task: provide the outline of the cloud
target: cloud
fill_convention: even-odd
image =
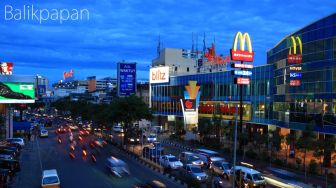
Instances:
[[[156,49],[158,34],[162,39],[165,47],[186,48],[191,48],[191,33],[194,32],[195,38],[198,38],[199,49],[202,49],[203,32],[206,32],[206,40],[208,47],[216,38],[216,51],[221,54],[228,54],[231,47],[234,34],[238,30],[250,33],[256,55],[255,63],[260,65],[266,63],[266,51],[288,34],[295,31],[316,20],[332,13],[336,4],[331,1],[306,1],[302,0],[290,1],[278,1],[274,0],[260,1],[203,1],[187,0],[182,3],[177,0],[112,1],[106,0],[95,1],[69,0],[46,1],[44,0],[18,1],[2,0],[0,4],[0,46],[2,50],[1,61],[13,61],[20,71],[24,69],[27,74],[40,74],[50,76],[54,82],[61,72],[69,69],[88,70],[92,71],[79,71],[78,76],[84,78],[89,75],[97,74],[111,76],[115,70],[117,61],[126,60],[138,62],[139,74],[141,78],[146,78],[149,64],[156,56]],[[90,20],[75,22],[66,22],[62,24],[50,21],[44,24],[28,21],[3,21],[4,8],[5,4],[10,4],[14,7],[19,8],[25,5],[33,4],[38,8],[50,9],[55,8],[84,8],[90,10]]]

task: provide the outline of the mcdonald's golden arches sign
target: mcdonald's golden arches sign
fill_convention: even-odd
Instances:
[[[237,32],[235,36],[235,37],[232,48],[230,51],[231,55],[231,59],[233,60],[249,62],[252,62],[254,57],[254,53],[252,50],[252,46],[250,37],[248,33],[246,33],[242,34],[241,32]],[[238,41],[239,39],[240,43],[240,49],[237,49]],[[245,50],[245,42],[247,45],[247,50]]]

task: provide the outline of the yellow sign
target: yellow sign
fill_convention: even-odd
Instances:
[[[239,38],[240,42],[240,50],[245,51],[245,41],[247,42],[247,46],[249,53],[252,53],[252,46],[249,34],[247,33],[242,34],[241,32],[237,32],[235,36],[235,38],[233,44],[233,48],[232,46],[233,51],[236,51],[237,49],[237,42]]]
[[[297,35],[296,37],[292,36],[291,35],[291,39],[293,47],[293,54],[297,54],[296,47],[297,46],[296,41],[298,42],[299,46],[300,54],[302,54],[302,44],[301,40]],[[290,46],[289,54],[291,54],[291,48]]]

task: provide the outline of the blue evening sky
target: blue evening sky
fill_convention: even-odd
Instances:
[[[208,48],[216,37],[216,51],[220,54],[228,54],[236,31],[249,32],[255,54],[255,65],[261,65],[266,63],[266,51],[273,46],[286,35],[297,30],[318,19],[331,14],[335,11],[336,1],[332,0],[265,0],[261,1],[253,0],[208,0],[204,1],[192,0],[125,0],[121,1],[107,0],[0,0],[0,61],[7,61],[14,62],[13,74],[22,74],[26,75],[39,74],[46,76],[53,82],[62,78],[62,73],[71,69],[75,71],[75,78],[84,79],[88,76],[96,75],[97,77],[116,76],[116,62],[122,60],[138,62],[138,79],[148,79],[148,70],[152,59],[156,57],[157,38],[160,34],[164,47],[181,48],[191,48],[191,33],[198,37],[199,49],[202,49],[203,32],[206,32],[206,43]],[[57,21],[50,21],[40,24],[36,21],[5,21],[5,5],[10,5],[15,9],[23,9],[23,5],[33,5],[35,9],[59,9],[63,8],[70,9],[88,9],[90,13],[90,20],[78,21],[66,21],[61,24]]]

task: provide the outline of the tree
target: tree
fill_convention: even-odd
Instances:
[[[111,105],[111,117],[112,121],[118,122],[122,123],[125,129],[125,133],[124,138],[126,141],[128,137],[128,131],[131,127],[131,123],[144,119],[151,120],[152,116],[151,111],[148,106],[141,98],[134,95],[132,95],[133,96],[119,98],[112,102]]]
[[[273,148],[276,152],[276,154],[278,153],[277,152],[281,150],[281,145],[283,138],[284,137],[280,135],[279,131],[275,130],[270,132],[272,136],[271,140],[270,138],[271,147],[272,145],[271,150],[271,156],[272,158]],[[277,155],[275,156],[277,157]]]
[[[302,134],[297,141],[296,146],[297,148],[303,152],[304,156],[303,159],[304,157],[303,165],[305,173],[305,178],[307,178],[306,160],[306,156],[307,152],[313,150],[316,143],[316,137],[314,133],[313,132],[313,122],[312,122],[306,126],[302,133]]]

